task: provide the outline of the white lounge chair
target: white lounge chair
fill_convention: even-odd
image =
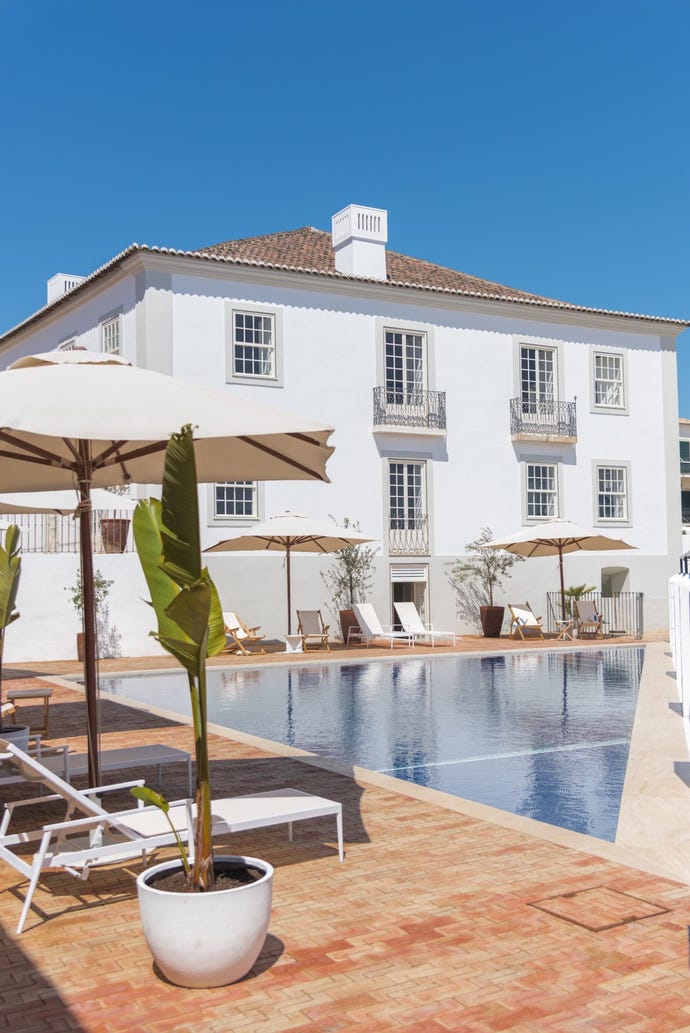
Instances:
[[[428,640],[434,647],[437,640],[449,640],[452,645],[456,645],[456,637],[455,632],[434,630],[432,626],[425,627],[414,603],[410,602],[399,602],[393,604],[404,631],[412,635],[415,644],[420,640]]]
[[[371,603],[352,604],[362,634],[362,638],[367,647],[373,642],[381,639],[389,642],[391,650],[396,641],[402,642],[410,646],[414,645],[413,635],[406,631],[395,631],[388,627],[384,629]]]
[[[596,638],[604,638],[604,619],[602,615],[597,613],[595,601],[585,600],[574,600],[575,615],[577,620],[578,635],[591,635]]]
[[[133,769],[139,770],[148,766],[155,766],[158,770],[158,781],[160,785],[163,766],[174,763],[187,764],[187,794],[192,797],[192,761],[190,753],[185,751],[162,744],[149,744],[145,745],[100,751],[101,773]],[[42,766],[53,774],[69,782],[74,778],[86,775],[89,769],[87,753],[70,753],[67,746],[48,746],[42,745],[38,736],[38,747],[28,751]],[[24,782],[24,777],[16,767],[0,764],[0,786]]]
[[[82,880],[88,878],[91,868],[140,857],[145,861],[147,853],[175,844],[175,837],[166,818],[158,808],[144,806],[108,813],[92,796],[143,785],[143,779],[84,790],[78,790],[46,768],[42,763],[0,738],[0,760],[16,765],[25,781],[40,783],[52,791],[52,795],[6,803],[0,827],[0,857],[30,881],[16,933],[22,932],[41,873],[47,870],[65,871]],[[292,822],[330,815],[336,816],[339,859],[344,859],[341,803],[289,788],[212,801],[213,836],[287,823],[292,840]],[[66,804],[65,819],[27,831],[11,834],[8,830],[15,811],[21,807],[43,804],[51,800],[62,801]],[[169,813],[175,827],[183,841],[193,844],[194,805],[191,799],[171,803]],[[37,841],[40,845],[29,861],[14,852]]]
[[[526,639],[527,635],[533,632],[540,638],[544,638],[542,627],[542,618],[535,616],[528,602],[521,604],[508,604],[511,617],[509,628],[509,638],[517,638]]]

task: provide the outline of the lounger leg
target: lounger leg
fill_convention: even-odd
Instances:
[[[344,862],[343,828],[342,813],[342,806],[336,814],[336,819],[338,843],[339,861]]]
[[[17,935],[21,934],[29,911],[35,889],[37,885],[43,866],[44,859],[50,842],[50,833],[43,836],[41,844],[34,857],[32,874],[27,889],[25,901],[17,928]]]
[[[288,822],[288,833],[289,841],[292,842],[293,838],[293,824],[292,822]]]

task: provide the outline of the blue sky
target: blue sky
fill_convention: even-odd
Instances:
[[[384,2],[325,4],[320,0],[182,3],[177,0],[73,0],[66,6],[47,0],[0,0],[0,190],[3,246],[0,250],[0,330],[13,325],[45,302],[45,281],[57,271],[87,274],[133,241],[185,249],[238,237],[310,225],[330,230],[330,215],[350,202],[387,208],[390,248],[540,294],[594,306],[690,319],[690,128],[688,88],[690,0],[582,0],[573,6],[539,0]],[[679,339],[680,413],[690,417],[690,330]]]

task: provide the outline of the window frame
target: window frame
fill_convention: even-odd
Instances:
[[[530,456],[522,459],[522,495],[523,523],[527,525],[537,525],[559,518],[563,510],[562,457],[546,456]],[[555,501],[555,510],[554,514],[536,515],[529,513],[529,468],[537,466],[553,467],[554,473],[555,488],[553,494]]]
[[[99,322],[99,343],[100,351],[104,354],[123,356],[123,348],[122,315],[120,311],[109,313],[101,318]],[[117,337],[118,347],[116,351],[105,348],[105,343],[106,327],[114,324],[117,326]]]
[[[264,508],[264,486],[262,481],[244,481],[234,480],[223,482],[215,482],[207,485],[207,520],[208,526],[237,527],[246,527],[254,524],[261,520]],[[227,484],[242,484],[254,484],[254,512],[249,515],[218,515],[216,511],[216,489],[218,485]]]
[[[590,364],[590,388],[591,400],[590,409],[592,413],[615,415],[629,415],[629,386],[626,354],[623,350],[603,347],[593,347],[591,351]],[[622,404],[614,405],[597,402],[596,397],[596,365],[598,357],[619,359],[620,363],[620,380],[622,396]]]
[[[225,307],[225,379],[227,383],[269,387],[284,387],[283,360],[283,329],[282,310],[277,306],[269,306],[227,301]],[[237,342],[235,337],[236,327],[236,315],[268,318],[272,319],[273,353],[273,370],[271,374],[239,373],[235,372],[235,358]]]
[[[631,507],[632,498],[631,491],[631,476],[630,469],[631,465],[628,461],[601,459],[594,459],[592,463],[593,503],[593,526],[609,527],[614,526],[631,526],[632,522]],[[600,494],[607,494],[600,493],[599,480],[599,473],[601,469],[624,470],[625,504],[625,517],[610,517],[602,516],[600,510]]]

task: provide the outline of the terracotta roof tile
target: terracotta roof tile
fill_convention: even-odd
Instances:
[[[296,230],[228,241],[198,249],[197,254],[241,261],[258,262],[265,265],[331,275],[345,279],[350,278],[336,271],[331,234],[311,227],[304,227]],[[395,252],[386,250],[387,282],[393,285],[413,286],[479,296],[555,304],[564,304],[559,302]]]

